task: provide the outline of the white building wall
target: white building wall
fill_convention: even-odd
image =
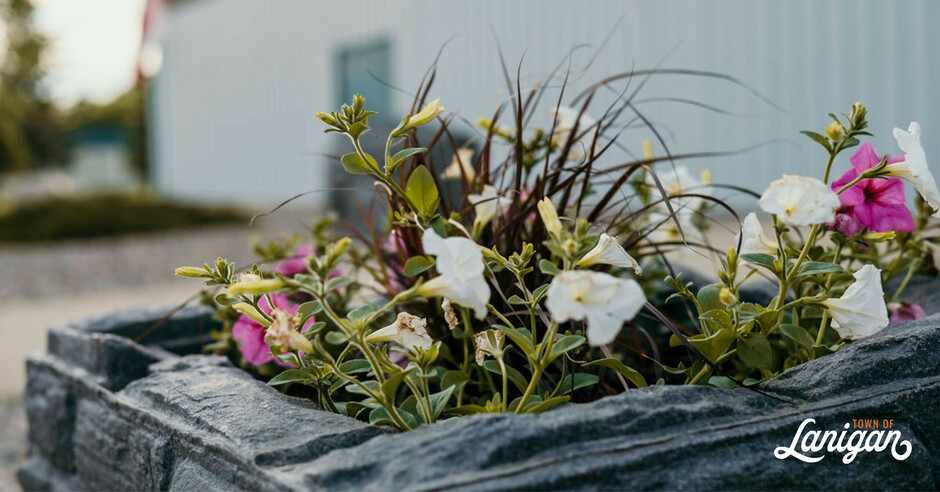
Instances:
[[[154,182],[164,193],[191,200],[273,202],[304,191],[325,187],[327,167],[336,165],[320,155],[336,151],[338,137],[325,133],[314,112],[336,108],[333,68],[334,51],[344,44],[386,36],[392,41],[394,85],[413,90],[443,42],[456,35],[444,50],[432,95],[470,120],[489,115],[506,93],[497,54],[497,38],[512,71],[524,53],[523,88],[551,70],[572,47],[583,42],[596,48],[610,33],[610,41],[587,72],[574,79],[568,95],[607,75],[658,65],[721,72],[737,77],[777,103],[783,110],[774,109],[748,91],[723,81],[677,76],[654,76],[639,97],[675,97],[697,100],[743,116],[729,116],[671,102],[646,103],[639,107],[662,129],[673,153],[736,149],[772,140],[777,142],[743,155],[695,163],[694,168],[711,167],[715,180],[760,190],[783,171],[820,175],[824,157],[813,143],[796,133],[803,128],[820,130],[828,124],[827,112],[844,112],[857,99],[868,105],[876,147],[885,152],[897,152],[889,130],[915,119],[922,124],[927,155],[940,156],[940,102],[931,89],[940,81],[940,36],[932,29],[940,20],[940,2],[819,1],[599,1],[517,0],[510,2],[482,0],[335,1],[293,0],[190,0],[168,8],[164,69],[152,85]],[[635,150],[650,134],[646,131],[626,132],[623,141]],[[582,66],[591,55],[591,47],[576,51],[575,68]],[[405,111],[411,98],[399,93],[394,105]],[[554,104],[554,96],[544,104],[546,112]]]

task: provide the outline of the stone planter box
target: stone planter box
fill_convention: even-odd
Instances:
[[[402,434],[320,410],[311,402],[282,395],[219,357],[195,355],[213,323],[204,309],[185,309],[137,343],[133,341],[165,313],[159,310],[123,313],[51,329],[46,351],[30,356],[25,404],[29,422],[30,457],[17,474],[27,490],[207,490],[264,489],[340,490],[673,489],[936,489],[940,483],[940,315],[893,327],[831,355],[791,370],[756,390],[671,386],[649,387],[589,403],[564,405],[543,415],[487,415],[447,421]],[[842,453],[830,453],[817,464],[773,457],[775,448],[789,445],[805,418],[816,419],[813,428],[839,430],[854,419],[893,419],[893,428],[913,445],[909,458],[898,462],[889,452],[861,453],[849,464],[842,464]],[[921,301],[932,297],[936,284],[918,286]]]

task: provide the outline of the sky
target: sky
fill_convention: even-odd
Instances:
[[[47,56],[47,78],[44,83],[55,101],[65,107],[84,99],[99,103],[107,102],[130,88],[135,81],[137,60],[140,44],[144,0],[33,0],[36,7],[34,15],[37,28],[52,40]]]

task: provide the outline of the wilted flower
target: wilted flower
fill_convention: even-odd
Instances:
[[[864,179],[838,195],[842,207],[841,212],[856,218],[859,224],[877,232],[891,231],[904,232],[912,232],[916,227],[905,200],[903,182],[897,178]],[[835,192],[850,183],[867,170],[878,165],[882,158],[875,152],[870,143],[866,142],[860,146],[851,158],[852,167],[830,186]],[[902,157],[888,158],[888,163],[903,161]],[[847,236],[853,235],[841,231]]]
[[[554,277],[547,291],[546,306],[550,312],[554,321],[560,323],[570,320],[587,320],[587,338],[590,344],[596,346],[605,345],[613,341],[619,333],[624,322],[634,318],[646,301],[644,294],[639,284],[634,279],[621,279],[605,273],[581,270],[564,272]]]
[[[468,148],[461,148],[456,151],[449,166],[441,173],[441,178],[446,179],[466,179],[467,182],[472,182],[476,179],[476,174],[472,159],[474,153],[472,149]]]
[[[920,142],[921,129],[917,122],[911,122],[907,132],[894,127],[893,134],[897,141],[900,149],[906,154],[903,162],[888,165],[885,169],[891,175],[905,180],[911,183],[931,208],[935,210],[935,217],[940,216],[940,196],[935,179],[929,169],[924,150]]]
[[[232,325],[232,336],[240,342],[240,350],[243,358],[248,362],[254,365],[262,365],[268,362],[274,361],[282,365],[288,365],[279,361],[272,355],[270,346],[265,341],[265,326],[251,316],[244,314]],[[291,314],[296,313],[297,307],[291,305],[287,297],[282,294],[274,293],[263,297],[258,301],[259,307],[267,314],[271,316],[275,309]],[[305,323],[305,328],[316,321],[311,316]],[[268,297],[274,303],[273,307],[268,302]],[[252,309],[247,303],[242,303]]]
[[[435,268],[440,275],[423,284],[417,294],[432,297],[440,296],[451,299],[455,303],[473,309],[477,319],[482,319],[486,316],[488,303],[490,296],[490,289],[483,275],[485,267],[481,250],[474,241],[461,237],[442,238],[429,228],[423,233],[422,242],[425,253],[436,256]]]
[[[487,330],[483,332],[474,334],[475,352],[475,360],[478,365],[482,366],[486,356],[499,357],[499,350],[501,349],[504,336],[503,332],[495,330]],[[490,342],[491,335],[496,343],[495,347]]]
[[[399,312],[395,322],[368,335],[364,341],[375,343],[380,342],[393,342],[413,352],[418,348],[425,350],[429,349],[433,342],[426,330],[427,323],[426,319],[415,316],[405,312]]]
[[[578,261],[577,265],[583,267],[598,264],[602,264],[625,268],[632,268],[637,275],[642,275],[642,270],[639,264],[632,256],[628,254],[615,238],[603,232],[599,237],[596,245]]]
[[[558,117],[552,137],[552,142],[562,147],[573,137],[578,138],[572,144],[566,159],[572,161],[582,160],[592,154],[596,155],[599,142],[597,138],[598,126],[595,120],[584,114],[579,117],[580,111],[570,107],[563,106],[551,111],[552,116]],[[574,129],[577,121],[577,130]],[[573,130],[576,134],[572,135]]]
[[[907,321],[919,319],[926,316],[926,314],[921,306],[904,302],[902,303],[890,303],[886,306],[891,313],[890,318],[890,324],[895,324]]]
[[[289,278],[295,274],[307,272],[307,257],[315,253],[315,246],[309,245],[302,245],[298,247],[295,256],[279,261],[274,268],[274,272],[279,273]]]
[[[832,222],[835,217],[834,211],[841,206],[838,196],[825,184],[814,178],[795,175],[784,174],[782,178],[771,183],[762,195],[759,201],[759,205],[765,212],[776,215],[780,221],[788,225],[801,226]]]
[[[778,243],[773,239],[766,236],[755,212],[750,212],[745,218],[741,225],[741,231],[735,238],[735,245],[740,239],[741,243],[739,254],[763,254],[776,255],[778,247]]]
[[[468,194],[467,198],[470,204],[474,206],[475,216],[474,224],[478,227],[488,224],[493,218],[502,213],[511,205],[512,201],[510,198],[497,194],[496,189],[491,185],[488,184],[484,186],[481,194]]]
[[[273,320],[271,324],[265,331],[264,338],[264,342],[273,347],[277,347],[284,351],[291,349],[302,351],[309,353],[313,351],[313,346],[304,336],[297,331],[297,325],[299,321],[293,313],[283,310],[275,308],[271,313]]]
[[[449,329],[454,330],[459,325],[459,321],[452,304],[451,300],[447,298],[444,298],[441,306],[444,314],[445,320],[447,322]]]
[[[548,233],[557,239],[561,236],[562,226],[557,211],[551,200],[547,197],[543,197],[537,204],[539,214]]]
[[[883,291],[879,269],[870,264],[866,264],[854,274],[855,282],[847,288],[843,295],[837,299],[828,299],[822,302],[828,307],[833,320],[831,325],[843,339],[856,339],[873,335],[888,325],[889,321]]]

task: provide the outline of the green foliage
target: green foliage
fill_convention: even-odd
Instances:
[[[240,210],[224,207],[212,207],[182,204],[166,200],[147,194],[99,194],[79,197],[51,199],[18,207],[0,217],[0,242],[34,242],[81,238],[108,237],[126,234],[186,228],[221,223],[248,221],[247,215]]]

